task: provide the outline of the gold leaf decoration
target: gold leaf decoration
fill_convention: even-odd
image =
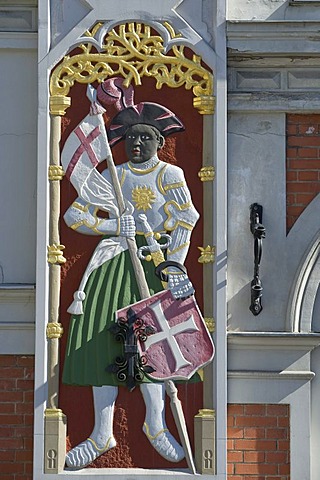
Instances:
[[[175,33],[173,28],[166,22],[161,26],[167,30],[169,37],[175,41],[170,51],[166,54],[166,46],[162,37],[154,33],[148,25],[132,22],[117,26],[106,34],[98,52],[94,39],[103,29],[103,23],[96,24],[92,30],[85,33],[86,37],[79,46],[83,53],[65,56],[62,61],[53,71],[50,82],[50,92],[52,97],[62,98],[68,95],[70,89],[76,82],[87,84],[96,81],[101,82],[109,77],[119,75],[125,79],[124,84],[127,88],[133,81],[137,85],[141,85],[142,76],[153,77],[156,81],[156,88],[160,90],[164,84],[174,89],[183,86],[188,90],[192,89],[195,97],[203,97],[199,105],[194,105],[204,113],[213,113],[212,101],[213,79],[212,73],[203,66],[201,57],[194,53],[190,59],[185,54],[185,47],[176,43],[179,39],[179,34]]]
[[[51,264],[62,264],[66,262],[66,258],[63,255],[63,251],[66,247],[63,245],[56,245],[54,244],[47,247],[48,253],[47,251],[48,261]]]
[[[215,246],[212,246],[212,247],[208,245],[207,247],[198,247],[199,251],[200,249],[201,254],[198,260],[199,263],[207,264],[210,263],[214,263],[215,259]]]
[[[59,338],[63,335],[63,328],[61,324],[62,323],[53,322],[51,322],[47,324],[46,331],[46,335],[48,339]]]
[[[198,173],[198,176],[202,182],[211,181],[213,181],[215,177],[215,170],[213,166],[203,166]]]
[[[152,203],[154,203],[156,196],[153,191],[149,187],[145,186],[136,186],[132,191],[132,199],[133,201],[136,205],[136,209],[139,210],[147,211],[147,210],[152,208]]]

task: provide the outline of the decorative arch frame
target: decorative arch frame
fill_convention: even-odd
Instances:
[[[204,203],[211,206],[205,210],[204,246],[200,248],[199,262],[204,264],[204,316],[217,344],[222,347],[216,358],[214,367],[207,367],[204,395],[204,417],[214,410],[218,396],[220,413],[217,425],[217,445],[221,445],[215,478],[226,479],[225,419],[226,409],[226,355],[225,344],[226,334],[224,321],[218,326],[215,320],[216,315],[226,319],[226,247],[225,243],[226,205],[225,193],[226,175],[224,164],[215,165],[213,159],[226,158],[225,141],[214,142],[226,128],[226,65],[223,60],[225,44],[225,37],[218,42],[217,53],[205,45],[206,57],[211,57],[209,64],[217,65],[218,75],[215,79],[209,68],[204,65],[199,55],[185,56],[184,47],[194,48],[189,34],[185,37],[178,32],[166,21],[149,21],[145,23],[140,20],[127,22],[98,22],[69,47],[67,53],[61,56],[62,48],[59,44],[50,49],[49,44],[40,46],[40,71],[50,85],[48,95],[40,95],[39,132],[42,126],[43,114],[50,113],[50,124],[46,134],[39,141],[39,184],[44,179],[44,171],[41,165],[44,143],[50,159],[47,176],[49,186],[44,195],[45,203],[38,208],[38,216],[49,218],[47,227],[40,226],[40,236],[47,239],[47,268],[41,259],[38,268],[38,279],[43,280],[48,272],[48,279],[39,289],[37,317],[44,315],[46,326],[47,348],[42,347],[42,330],[38,328],[37,341],[47,362],[36,371],[36,404],[39,412],[36,416],[35,452],[46,452],[41,441],[42,436],[54,438],[54,442],[59,443],[56,437],[64,437],[65,417],[59,406],[59,340],[63,333],[59,318],[60,268],[65,261],[63,254],[64,246],[60,244],[59,221],[60,184],[64,174],[60,164],[61,118],[71,104],[71,98],[67,95],[75,82],[83,83],[100,82],[111,76],[122,75],[128,85],[132,82],[140,86],[142,76],[155,77],[157,90],[164,85],[174,88],[184,87],[194,93],[193,105],[203,117],[203,166],[198,174],[203,187]],[[220,88],[221,95],[217,101],[221,116],[220,124],[214,120],[216,101],[212,88],[221,79]],[[62,473],[64,460],[57,458],[57,471],[49,473]],[[219,170],[220,184],[214,189],[215,170]],[[213,232],[218,218],[223,233]],[[35,471],[40,478],[41,466],[36,461]],[[37,258],[44,252],[41,243]],[[44,415],[44,435],[40,434]],[[113,63],[118,65],[116,69],[107,68]],[[214,201],[219,206],[213,211]],[[47,382],[47,393],[42,382]],[[47,409],[41,411],[44,401]],[[215,296],[218,305],[212,304]],[[43,108],[48,99],[48,107]]]
[[[296,280],[294,283],[294,289],[292,297],[290,318],[292,319],[292,331],[298,333],[311,333],[313,331],[313,311],[319,289],[320,267],[320,233],[319,231],[316,237],[304,258],[300,266]]]
[[[156,81],[156,88],[160,90],[163,84],[175,89],[183,86],[188,90],[192,88],[194,95],[194,105],[201,114],[214,114],[213,76],[209,69],[203,66],[201,56],[193,54],[192,60],[185,56],[184,51],[185,45],[183,39],[168,22],[161,23],[155,22],[151,25],[134,22],[118,24],[119,31],[114,27],[108,30],[109,25],[99,22],[90,31],[86,31],[77,47],[83,52],[65,56],[62,61],[52,72],[50,83],[50,114],[55,115],[63,115],[70,104],[67,96],[72,85],[76,82],[87,84],[96,81],[100,83],[110,76],[120,75],[125,78],[124,86],[128,87],[133,81],[136,85],[141,85],[141,80],[144,76],[153,77]],[[158,29],[164,36],[153,34],[151,27]]]
[[[288,294],[288,299],[286,319],[286,330],[290,332],[300,333],[309,333],[313,332],[312,320],[313,318],[313,308],[316,300],[319,284],[320,244],[320,233],[318,223],[318,214],[320,202],[320,196],[317,195],[298,219],[288,235],[288,244],[287,249],[292,255],[293,261],[288,272],[288,278],[292,279],[291,284],[291,290]]]
[[[59,367],[59,339],[63,334],[63,328],[59,321],[60,295],[60,266],[66,262],[63,252],[65,246],[60,243],[59,221],[60,201],[60,182],[64,175],[60,162],[59,144],[61,135],[61,118],[72,103],[68,95],[75,82],[86,84],[97,82],[101,83],[107,78],[113,76],[125,77],[124,86],[128,87],[132,82],[141,86],[144,75],[155,79],[157,89],[161,89],[164,84],[172,88],[184,87],[188,90],[192,89],[194,95],[193,104],[203,116],[214,114],[213,75],[202,63],[201,57],[193,54],[191,59],[184,54],[184,45],[179,43],[180,37],[166,21],[163,25],[155,22],[152,27],[166,33],[164,39],[148,25],[137,22],[123,23],[108,29],[103,23],[99,22],[90,31],[86,31],[78,46],[77,50],[73,49],[70,55],[66,55],[52,71],[50,79],[50,101],[52,153],[49,169],[50,193],[50,243],[48,247],[48,262],[50,266],[49,301],[49,310],[51,318],[47,325],[47,336],[49,343],[49,362],[48,405],[45,415],[46,419],[65,418],[59,406],[59,378],[57,374]],[[214,263],[213,247],[199,247],[201,252],[199,262],[205,264]],[[199,172],[199,179],[206,182],[214,179],[213,170],[207,166]],[[205,312],[206,319],[209,330],[214,331],[213,316]],[[212,292],[207,299],[207,304],[212,303]],[[210,411],[207,407],[205,415]],[[51,450],[47,446],[46,451]]]

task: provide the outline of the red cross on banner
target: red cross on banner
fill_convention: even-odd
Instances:
[[[94,150],[91,145],[94,139],[96,139],[101,133],[99,126],[95,127],[87,137],[79,124],[74,131],[75,135],[77,136],[81,143],[77,149],[72,157],[67,169],[66,175],[69,180],[72,174],[72,173],[83,153],[86,152],[94,168],[99,163],[99,159],[98,159]]]

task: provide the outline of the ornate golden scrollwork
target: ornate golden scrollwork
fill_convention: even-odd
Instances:
[[[215,331],[215,322],[214,318],[205,317],[204,320],[208,330],[210,333],[214,333]]]
[[[210,263],[214,263],[215,259],[215,246],[212,246],[212,247],[208,245],[207,247],[198,247],[201,253],[199,258],[197,262],[205,264]]]
[[[55,165],[50,165],[48,169],[48,177],[50,181],[62,180],[65,174],[63,169],[61,166]]]
[[[213,181],[215,177],[215,168],[212,166],[203,166],[198,173],[198,176],[202,182],[211,181]]]
[[[53,322],[51,322],[47,324],[46,331],[46,335],[48,339],[57,338],[61,338],[63,334],[63,328],[61,324],[62,323]]]
[[[56,67],[51,76],[50,87],[51,98],[50,105],[50,112],[56,115],[65,110],[69,91],[75,82],[86,84],[96,81],[101,82],[111,76],[119,75],[125,78],[124,85],[128,87],[133,80],[136,85],[141,85],[141,77],[146,76],[156,78],[156,89],[161,89],[164,84],[174,89],[183,86],[188,90],[192,89],[195,96],[194,104],[201,114],[213,113],[214,108],[213,85],[213,76],[202,64],[201,56],[193,54],[191,59],[185,55],[184,46],[176,43],[179,37],[171,26],[166,22],[161,26],[166,29],[170,38],[175,40],[168,56],[166,52],[166,46],[162,37],[153,33],[150,26],[138,23],[126,23],[106,33],[99,51],[96,50],[97,41],[93,38],[102,32],[103,24],[99,22],[91,32],[86,32],[82,42],[79,47],[83,52],[70,56],[65,56],[62,62]]]
[[[63,264],[66,262],[66,258],[63,255],[63,251],[66,247],[63,245],[57,245],[53,244],[53,245],[47,247],[48,251],[48,262],[51,264]]]

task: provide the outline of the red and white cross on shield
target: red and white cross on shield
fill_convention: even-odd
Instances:
[[[117,318],[126,318],[127,310],[131,307],[140,321],[145,326],[153,327],[155,333],[150,334],[145,342],[137,337],[137,342],[140,355],[146,357],[147,364],[153,368],[154,372],[147,374],[155,380],[188,380],[198,370],[210,362],[214,355],[214,346],[198,306],[193,296],[183,300],[175,300],[169,291],[164,291],[120,310],[115,313]]]

